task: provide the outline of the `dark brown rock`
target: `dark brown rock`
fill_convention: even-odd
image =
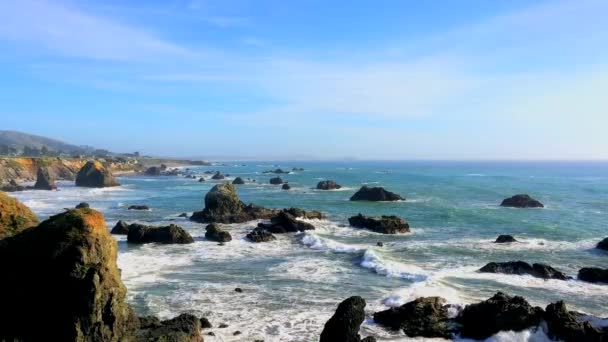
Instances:
[[[595,341],[599,342],[604,341],[608,341],[608,332],[594,327],[588,322],[581,320],[582,314],[570,311],[569,312],[563,300],[547,305],[544,316],[544,319],[547,324],[548,332],[548,336],[554,340],[569,341]]]
[[[547,265],[536,263],[532,265],[522,261],[511,261],[509,262],[502,262],[498,263],[494,262],[489,263],[480,269],[479,272],[486,273],[497,273],[523,275],[531,275],[538,278],[566,280],[571,279],[563,273]]]
[[[495,243],[508,243],[517,242],[517,241],[513,236],[509,235],[499,235],[495,241]]]
[[[7,237],[14,235],[38,224],[38,220],[35,214],[26,206],[13,197],[9,196],[3,192],[0,192],[0,240]]]
[[[128,210],[150,210],[149,206],[145,205],[130,205],[128,208]]]
[[[159,227],[147,226],[139,224],[132,224],[128,226],[127,241],[130,243],[135,243],[139,244],[150,243],[175,244],[182,244],[193,243],[194,241],[191,235],[182,228],[173,224],[163,227]]]
[[[342,186],[338,184],[334,181],[330,180],[324,180],[326,181],[321,181],[317,183],[316,189],[321,190],[333,190],[342,188]]]
[[[594,283],[604,283],[608,284],[608,269],[604,269],[592,267],[586,268],[581,268],[578,273],[578,279],[584,281]]]
[[[55,182],[55,178],[53,173],[49,169],[45,167],[39,167],[37,173],[37,179],[35,184],[33,188],[37,190],[53,190],[57,189]]]
[[[283,180],[279,177],[272,177],[274,178],[270,178],[269,183],[273,185],[278,185],[283,184]]]
[[[398,307],[383,311],[374,313],[374,321],[379,324],[386,326],[394,330],[403,330],[405,334],[411,337],[442,338],[450,339],[451,334],[449,326],[450,321],[448,317],[448,308],[445,303],[445,299],[438,297],[422,297]]]
[[[359,214],[349,218],[349,224],[354,227],[362,228],[366,228],[379,233],[387,234],[406,233],[410,231],[408,223],[404,220],[396,216],[392,216],[370,217]]]
[[[96,188],[107,187],[119,186],[120,185],[117,181],[112,175],[100,162],[96,161],[89,161],[81,168],[76,177],[76,186],[83,187],[92,187]]]
[[[210,223],[212,224],[207,225],[206,229],[205,238],[212,241],[221,242],[227,242],[232,240],[232,238],[229,232],[225,231],[220,228],[219,224],[215,223]]]
[[[251,232],[246,235],[246,238],[251,241],[256,243],[261,242],[267,242],[271,241],[276,240],[276,237],[270,232],[265,229],[259,227],[255,227]]]
[[[122,235],[127,235],[129,231],[129,224],[122,220],[119,220],[112,229],[111,232],[111,234]]]
[[[364,311],[366,304],[365,300],[358,296],[353,296],[340,303],[335,313],[326,323],[320,337],[320,342],[333,342],[337,341],[348,342],[360,342],[361,338],[359,334],[359,330],[361,325],[365,319],[365,313]]]
[[[399,195],[392,192],[388,191],[381,187],[373,187],[363,186],[349,199],[352,201],[391,201],[406,200]]]
[[[295,216],[288,212],[284,210],[278,213],[271,218],[270,223],[259,223],[257,226],[268,231],[275,234],[293,232],[298,232],[308,230],[313,230],[315,229],[313,225],[309,223],[303,221],[297,220]]]
[[[232,184],[238,185],[242,185],[246,183],[245,182],[241,177],[237,177],[233,180]]]
[[[542,203],[532,198],[526,194],[519,194],[503,200],[501,206],[507,207],[526,208],[543,208],[544,206]]]

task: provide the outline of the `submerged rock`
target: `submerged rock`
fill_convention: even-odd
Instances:
[[[26,229],[38,225],[38,220],[35,214],[26,206],[14,198],[9,196],[3,192],[0,192],[0,239],[6,238],[14,235]],[[0,259],[3,262],[8,262],[7,259]]]
[[[259,223],[257,226],[268,231],[272,233],[279,233],[298,232],[308,230],[313,230],[316,228],[311,224],[303,221],[297,220],[295,216],[287,211],[283,210],[277,214],[271,217],[270,223]]]
[[[279,177],[272,177],[274,178],[270,178],[269,183],[273,185],[278,185],[283,184],[283,180]]]
[[[583,315],[579,313],[568,311],[566,306],[563,300],[547,305],[544,316],[544,319],[547,324],[548,331],[547,335],[552,339],[566,341],[604,341],[608,340],[608,331],[602,331],[601,329],[593,327],[590,323],[580,319]]]
[[[120,185],[116,179],[112,175],[100,162],[96,161],[88,161],[80,170],[77,174],[75,184],[80,187],[92,187],[96,188],[107,187],[119,186]]]
[[[219,225],[215,223],[210,223],[212,224],[207,225],[206,230],[205,237],[209,240],[220,242],[227,242],[232,240],[232,238],[229,232],[222,230]]]
[[[90,207],[89,203],[85,202],[80,202],[75,208],[77,209],[88,208]]]
[[[140,244],[149,243],[178,244],[184,244],[193,243],[194,241],[191,235],[182,228],[172,224],[168,226],[160,227],[147,226],[139,224],[132,224],[128,226],[127,242]]]
[[[396,216],[391,216],[371,217],[365,216],[359,213],[358,215],[349,218],[349,224],[354,227],[366,228],[379,233],[387,234],[406,233],[410,231],[408,223],[404,220]]]
[[[493,242],[496,243],[506,243],[517,242],[517,241],[513,236],[509,235],[499,235],[495,241]]]
[[[353,296],[340,303],[335,313],[326,323],[320,337],[320,342],[332,342],[336,341],[347,342],[360,342],[361,338],[359,334],[359,330],[361,325],[365,319],[365,314],[364,310],[366,303],[364,299],[358,296]]]
[[[326,181],[321,181],[317,183],[316,189],[321,190],[330,190],[339,189],[343,187],[334,181],[330,180],[324,180]]]
[[[236,177],[233,181],[232,184],[239,185],[245,184],[244,180],[240,177]]]
[[[608,251],[608,237],[606,238],[605,238],[597,244],[596,248],[603,250]]]
[[[111,232],[111,234],[120,235],[127,235],[129,231],[129,224],[122,220],[119,220],[112,229]]]
[[[526,208],[543,208],[544,206],[542,203],[532,198],[526,194],[518,194],[513,196],[502,201],[501,206],[507,207]]]
[[[246,238],[253,242],[267,242],[271,241],[276,240],[276,237],[270,232],[265,229],[259,227],[255,227],[251,232],[246,235]]]
[[[282,186],[282,190],[290,190],[291,188],[291,187],[288,183],[284,183]]]
[[[449,327],[448,307],[444,298],[436,297],[422,297],[398,307],[379,312],[374,313],[374,321],[379,324],[386,326],[394,330],[403,330],[405,334],[411,337],[444,338],[448,339],[451,335]]]
[[[500,263],[493,262],[489,263],[480,269],[479,272],[486,273],[497,273],[523,275],[531,275],[538,278],[549,279],[567,280],[572,279],[563,273],[547,265],[536,263],[532,265],[522,261],[511,261],[509,262],[498,262]]]
[[[154,166],[150,167],[149,167],[144,173],[149,176],[159,176],[161,175],[161,171],[163,171],[164,170],[160,167]],[[165,168],[166,170],[166,167]]]
[[[541,308],[532,306],[523,298],[518,296],[512,297],[498,291],[494,296],[487,300],[479,303],[467,305],[463,310],[457,320],[462,326],[460,332],[462,337],[483,340],[501,331],[521,331],[539,324],[541,320],[543,312]]]
[[[37,173],[37,179],[35,184],[33,188],[37,190],[53,190],[57,189],[55,182],[55,177],[49,169],[45,167],[39,167]]]
[[[608,283],[608,269],[604,269],[592,267],[587,268],[583,268],[579,270],[578,275],[578,279],[584,281],[594,283]]]
[[[381,187],[373,187],[363,186],[349,199],[352,201],[391,201],[406,200],[399,195],[392,192],[388,191]]]
[[[222,172],[218,171],[211,177],[211,179],[216,180],[220,180],[225,179],[225,175]]]

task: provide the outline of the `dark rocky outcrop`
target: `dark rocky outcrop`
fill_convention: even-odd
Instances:
[[[276,237],[270,232],[265,229],[258,227],[256,227],[249,233],[246,236],[247,239],[253,242],[267,242],[271,241],[276,240]]]
[[[128,210],[150,210],[149,206],[145,205],[130,205],[128,208]]]
[[[75,182],[76,186],[85,187],[92,187],[96,188],[118,186],[120,185],[116,179],[112,175],[100,162],[96,161],[88,161],[80,170],[77,175]]]
[[[282,190],[290,190],[291,188],[291,187],[288,183],[284,183],[282,186]]]
[[[225,175],[222,172],[218,171],[211,177],[211,179],[216,180],[220,180],[225,179]]]
[[[517,242],[517,241],[513,236],[509,235],[499,235],[495,241],[493,242],[496,243],[508,243]]]
[[[85,202],[80,202],[79,204],[74,207],[77,209],[88,208],[90,207],[89,203]]]
[[[278,185],[283,184],[283,180],[279,177],[272,177],[274,178],[270,178],[269,183],[273,185]]]
[[[277,214],[271,217],[270,223],[259,223],[258,226],[260,228],[276,234],[292,232],[296,232],[315,229],[313,225],[309,223],[302,221],[296,219],[296,217],[286,210],[282,210]]]
[[[149,167],[144,173],[149,176],[159,176],[161,175],[161,171],[163,171],[164,170],[160,167],[154,166],[150,167]],[[166,170],[166,167],[165,168]]]
[[[201,333],[201,322],[199,318],[191,314],[182,314],[172,319],[161,321],[158,323],[155,322],[147,327],[140,330],[137,335],[136,340],[138,342],[150,341],[159,342],[202,342],[203,340]]]
[[[283,209],[280,211],[288,213],[293,216],[297,218],[312,219],[324,219],[325,215],[319,211],[313,210],[307,211],[299,208],[295,208],[293,207],[291,208]]]
[[[265,208],[251,204],[246,206],[240,199],[237,194],[235,186],[229,183],[223,183],[215,186],[205,195],[205,207],[202,211],[194,212],[190,219],[197,222],[204,223],[210,223],[214,222],[221,223],[239,223],[259,219],[268,219],[278,211]]]
[[[57,189],[55,182],[55,177],[49,169],[45,167],[39,167],[37,173],[37,179],[35,184],[33,188],[37,190],[53,190]]]
[[[340,303],[335,313],[326,323],[320,337],[320,342],[332,342],[336,341],[349,342],[360,342],[361,338],[359,334],[359,330],[361,325],[365,319],[365,314],[364,310],[366,303],[364,299],[358,296],[353,296]]]
[[[403,330],[405,334],[411,337],[444,338],[450,338],[450,333],[448,311],[445,299],[438,297],[422,297],[398,307],[383,311],[374,313],[374,321],[379,324],[386,326],[394,330]]]
[[[549,279],[567,280],[572,279],[563,273],[547,265],[535,263],[531,265],[522,261],[511,261],[509,262],[498,262],[500,263],[493,262],[489,263],[480,269],[479,272],[486,273],[497,273],[523,275],[531,275],[538,278]]]
[[[604,283],[608,284],[608,269],[604,269],[592,267],[587,268],[581,268],[578,273],[578,279],[584,281],[594,283]]]
[[[212,328],[212,325],[208,319],[204,317],[201,317],[200,319],[201,329],[207,329]]]
[[[273,173],[276,174],[288,174],[289,172],[290,171],[279,169],[281,168],[278,168],[274,170],[269,170],[262,172],[265,174]]]
[[[504,199],[500,205],[506,207],[527,208],[543,208],[544,206],[542,203],[532,198],[526,194],[518,194],[508,198]]]
[[[129,231],[129,224],[122,220],[119,220],[112,229],[111,232],[111,234],[120,235],[127,235]]]
[[[606,238],[605,238],[597,244],[596,248],[603,250],[608,251],[608,237]]]
[[[38,220],[35,214],[26,206],[14,198],[9,196],[3,192],[0,192],[0,239],[6,238],[38,224]],[[0,259],[5,261],[8,259]]]
[[[130,243],[135,243],[139,244],[150,243],[175,244],[182,244],[193,243],[194,241],[191,235],[182,228],[172,224],[168,226],[160,227],[147,226],[139,224],[132,224],[128,226],[127,241]]]
[[[363,186],[349,199],[352,201],[391,201],[406,200],[399,195],[392,192],[388,191],[381,187],[373,187]]]
[[[0,187],[0,191],[7,192],[11,192],[22,191],[26,189],[26,187],[20,185],[13,179],[12,179],[7,183],[9,184],[5,184]]]
[[[359,213],[358,215],[349,218],[349,224],[354,227],[362,228],[366,228],[379,233],[387,234],[406,233],[410,231],[408,223],[404,220],[396,216],[391,216],[371,217],[365,216]]]
[[[237,177],[233,180],[232,184],[238,185],[242,185],[246,183],[245,182],[241,177]]]
[[[462,337],[483,340],[501,331],[520,331],[538,325],[541,320],[543,312],[541,308],[531,306],[524,298],[517,296],[512,297],[498,291],[494,296],[487,300],[479,303],[467,305],[458,317],[456,321],[462,325],[460,332]]]
[[[227,242],[232,240],[232,238],[229,232],[222,230],[219,225],[215,223],[212,223],[206,226],[206,228],[205,238],[209,240],[220,242]]]
[[[321,190],[333,190],[342,188],[342,186],[338,184],[334,181],[330,180],[324,180],[326,181],[321,181],[317,183],[316,189]]]
[[[556,340],[569,341],[608,341],[608,331],[593,327],[589,322],[581,320],[582,314],[576,312],[568,311],[564,301],[557,301],[559,302],[549,304],[545,309],[544,319],[547,324],[548,332],[549,337]]]

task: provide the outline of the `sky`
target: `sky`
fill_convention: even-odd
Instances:
[[[180,157],[290,159],[608,159],[608,0],[501,1],[473,0],[414,1],[236,0],[56,0],[50,1],[0,0],[0,129],[17,130],[116,151]]]

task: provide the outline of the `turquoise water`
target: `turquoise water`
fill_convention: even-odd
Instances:
[[[225,226],[235,239],[223,247],[204,239],[204,226],[176,216],[182,213],[203,209],[203,196],[216,182],[176,177],[120,177],[122,187],[105,189],[78,189],[68,182],[60,182],[60,192],[28,191],[14,194],[43,218],[85,200],[103,213],[110,229],[118,219],[155,224],[175,223],[188,229],[196,240],[195,244],[167,246],[158,245],[130,246],[119,236],[119,262],[131,301],[140,314],[155,314],[166,318],[185,311],[208,317],[215,326],[225,321],[230,327],[213,330],[216,336],[204,339],[221,341],[263,339],[267,341],[291,340],[306,341],[317,339],[324,323],[333,313],[338,302],[354,294],[367,299],[369,313],[422,296],[438,295],[457,305],[489,298],[497,290],[524,296],[534,304],[544,306],[552,301],[563,299],[573,309],[604,317],[608,316],[607,287],[575,281],[543,280],[525,276],[481,274],[474,271],[489,262],[516,260],[546,263],[574,277],[580,267],[608,267],[608,255],[593,248],[597,242],[608,235],[608,163],[604,162],[315,162],[236,162],[210,167],[191,167],[191,171],[220,170],[234,177],[255,178],[258,182],[238,186],[239,195],[243,201],[270,207],[296,207],[319,210],[329,215],[327,220],[311,221],[317,230],[293,235],[282,235],[274,242],[258,244],[249,243],[243,237],[257,222]],[[384,235],[348,227],[347,218],[360,212],[367,215],[395,214],[405,218],[413,229],[409,235]],[[406,201],[387,203],[349,202],[348,198],[363,184],[384,187],[405,197]],[[527,193],[545,204],[545,209],[515,209],[498,207],[502,199],[518,193]],[[305,171],[280,176],[292,185],[290,192],[268,184],[269,176],[261,171],[277,168],[304,167]],[[401,334],[385,331],[367,320],[362,327],[362,333],[392,340],[410,340]],[[537,340],[543,337],[527,331],[519,334],[498,334],[494,340]],[[346,188],[335,191],[317,191],[312,188],[323,179],[335,180]],[[492,244],[498,234],[511,234],[522,242],[508,245]],[[153,208],[150,212],[127,211],[125,205],[146,204]],[[233,292],[235,287],[243,287],[244,293]],[[376,247],[377,241],[382,241],[385,247]],[[232,336],[236,329],[244,334]]]

